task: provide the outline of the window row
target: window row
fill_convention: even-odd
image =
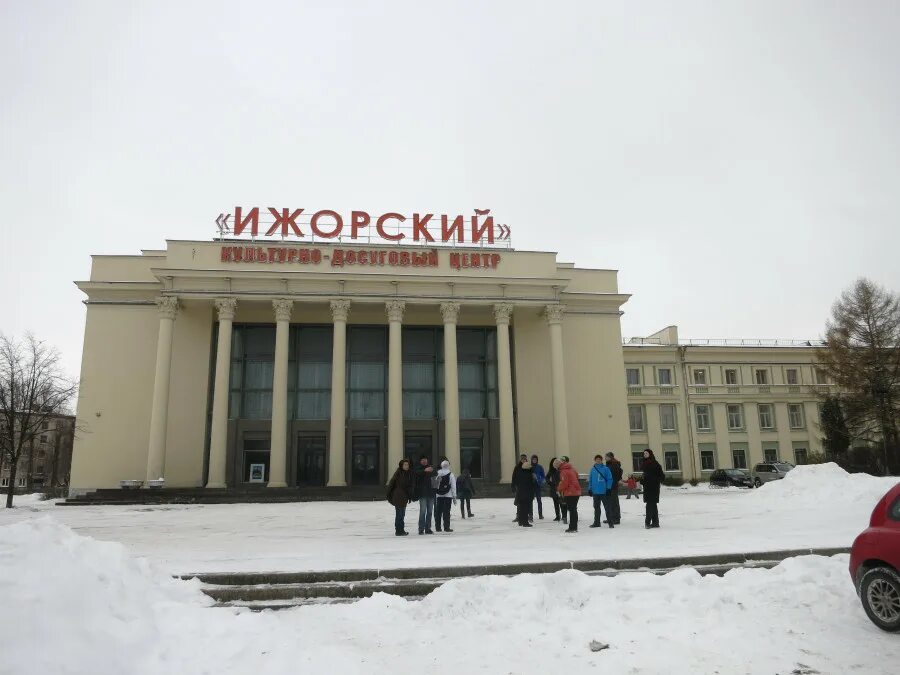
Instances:
[[[748,469],[749,455],[749,444],[744,442],[731,442],[729,446],[729,458],[731,466],[717,466],[718,450],[716,443],[700,443],[698,446],[702,471],[709,472],[721,468]],[[763,462],[769,463],[783,461],[790,461],[796,464],[805,464],[808,460],[808,445],[804,442],[793,442],[791,446],[792,457],[783,457],[777,441],[762,442],[762,450]]]
[[[680,448],[678,443],[663,443],[661,453],[658,459],[666,472],[676,472],[681,471],[680,460]],[[639,473],[643,470],[642,465],[644,460],[643,453],[646,448],[642,445],[637,444],[632,446],[632,470]]]
[[[669,386],[674,386],[673,368],[668,366],[653,366],[652,371],[653,382],[644,382],[642,377],[643,369],[639,367],[626,367],[626,381],[628,386],[635,387],[644,385]],[[722,384],[737,386],[743,384],[767,385],[774,384],[773,369],[769,367],[752,369],[752,382],[741,382],[742,369],[736,368],[722,368]],[[706,386],[711,384],[710,369],[706,367],[692,367],[689,371],[691,379],[690,384],[697,386]],[[791,385],[801,385],[800,368],[784,368],[783,373],[784,384]],[[822,385],[827,383],[827,375],[820,369],[813,369],[814,384]]]
[[[694,417],[696,429],[702,432],[714,432],[713,404],[694,404]],[[726,404],[726,417],[728,431],[742,431],[746,430],[744,404]],[[639,404],[630,404],[628,408],[630,431],[637,433],[647,431],[646,406]],[[774,403],[756,404],[759,428],[765,431],[772,431],[776,429],[776,419]],[[664,432],[677,432],[676,404],[659,404],[660,429]],[[787,404],[789,429],[798,430],[806,428],[803,404]]]
[[[332,370],[332,328],[328,326],[304,326],[291,326],[288,353],[288,411],[293,419],[327,419],[330,414]],[[273,326],[238,325],[234,327],[230,379],[229,418],[267,419],[271,417],[275,335]],[[386,419],[388,378],[387,327],[350,326],[347,331],[346,378],[347,414],[352,419]],[[402,332],[403,415],[409,419],[444,418],[444,369],[442,328],[407,327]],[[457,332],[457,366],[460,415],[462,419],[498,418],[498,392],[495,330],[488,328],[459,328]]]

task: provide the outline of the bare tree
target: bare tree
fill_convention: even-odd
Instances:
[[[900,471],[898,456],[898,419],[900,415],[900,298],[867,279],[859,279],[852,288],[844,292],[832,309],[832,318],[826,323],[826,346],[817,353],[821,366],[841,390],[841,403],[847,426],[854,437],[882,447],[885,472]]]
[[[59,354],[57,350],[28,334],[22,341],[0,335],[0,450],[10,470],[6,508],[12,507],[19,461],[41,434],[44,423],[64,412],[74,399],[77,392],[77,382],[65,376],[61,367]]]

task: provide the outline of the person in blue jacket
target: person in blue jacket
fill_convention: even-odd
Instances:
[[[613,477],[611,471],[605,464],[601,453],[594,456],[594,464],[589,475],[588,485],[589,494],[593,496],[594,506],[594,523],[589,527],[602,527],[602,520],[601,505],[606,511],[610,529],[614,527],[615,518],[611,516],[611,494],[613,482]]]
[[[532,455],[530,459],[534,483],[534,498],[537,502],[538,513],[539,519],[543,519],[542,506],[542,490],[546,480],[546,476],[544,468],[540,465],[538,455]],[[533,509],[531,507],[532,514],[529,519],[533,520]],[[531,506],[533,507],[533,501]]]

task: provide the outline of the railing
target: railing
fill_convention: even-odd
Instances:
[[[756,394],[781,395],[804,395],[819,396],[835,389],[835,385],[822,384],[808,385],[789,385],[778,384],[774,385],[689,385],[688,390],[689,395],[717,396],[726,395],[752,395]],[[674,396],[681,390],[679,386],[637,385],[627,385],[627,396]]]
[[[689,339],[679,340],[677,345],[682,346],[732,346],[755,347],[824,347],[826,342],[819,340],[773,339]],[[642,345],[677,346],[671,343],[664,343],[661,338],[653,338],[634,337],[623,339],[623,345]]]
[[[673,396],[679,388],[675,386],[657,386],[659,385],[641,386],[629,385],[627,388],[627,392],[629,396]]]

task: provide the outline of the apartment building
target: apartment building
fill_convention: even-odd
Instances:
[[[812,453],[822,453],[822,433],[819,422],[822,397],[833,387],[815,363],[816,342],[745,340],[707,340],[679,341],[677,327],[671,326],[649,337],[626,340],[623,346],[626,381],[631,458],[622,458],[626,467],[638,468],[641,451],[652,447],[669,475],[687,480],[707,477],[717,468],[751,469],[756,463],[777,460],[804,464]]]
[[[11,487],[17,492],[40,491],[51,488],[68,486],[70,473],[75,424],[75,417],[70,415],[56,415],[42,423],[41,433],[23,451],[19,460],[15,480],[15,485],[11,485],[10,467],[6,454],[0,455],[0,488],[4,493]]]

